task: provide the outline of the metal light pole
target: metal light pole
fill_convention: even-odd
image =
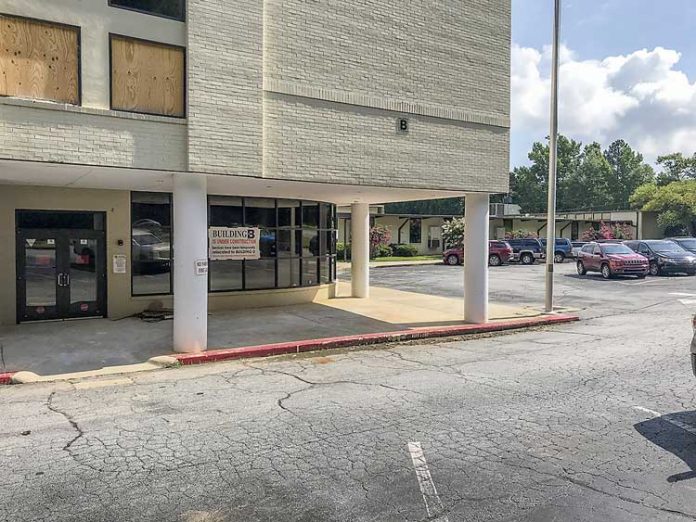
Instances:
[[[545,311],[549,313],[553,312],[554,262],[556,219],[555,221],[556,207],[557,151],[558,143],[558,88],[561,4],[561,0],[554,0],[554,20],[551,83],[551,98],[549,171],[548,182],[547,225],[546,264],[546,282]]]

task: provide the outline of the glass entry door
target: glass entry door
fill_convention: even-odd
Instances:
[[[17,309],[18,321],[45,320],[103,316],[105,299],[105,248],[103,231],[71,229],[19,229],[17,233]]]

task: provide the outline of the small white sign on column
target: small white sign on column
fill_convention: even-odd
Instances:
[[[208,260],[206,259],[197,259],[195,262],[195,275],[199,276],[203,276],[208,274]]]

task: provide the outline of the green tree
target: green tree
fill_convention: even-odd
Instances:
[[[461,198],[446,198],[448,199],[425,200],[394,203],[385,204],[385,212],[391,214],[409,214],[432,215],[463,215],[463,202]]]
[[[455,218],[447,222],[442,225],[442,236],[445,246],[454,248],[455,247],[460,247],[463,245],[465,230],[465,224],[463,216],[462,218]]]
[[[657,164],[662,168],[662,172],[657,177],[657,183],[662,186],[667,185],[675,181],[679,181],[691,179],[696,179],[696,154],[690,157],[686,157],[681,153],[675,153],[658,157]]]
[[[588,209],[603,209],[610,206],[611,198],[608,188],[609,181],[612,176],[612,169],[603,152],[600,144],[595,142],[586,146],[583,150],[579,164],[574,170],[569,172],[563,181],[562,190],[559,183],[559,194],[562,194],[563,199],[559,199],[557,208],[562,211]]]
[[[631,198],[631,203],[636,207],[644,211],[658,212],[658,224],[664,228],[670,227],[683,229],[696,236],[696,180],[686,180],[684,181],[675,181],[661,186],[653,183],[640,186]]]
[[[611,168],[611,175],[607,181],[607,190],[610,197],[608,207],[612,209],[621,210],[629,208],[629,199],[638,187],[653,180],[655,176],[653,168],[645,163],[642,155],[634,150],[623,140],[616,140],[605,150],[604,155]]]
[[[528,156],[532,165],[515,168],[511,174],[511,193],[513,197],[513,201],[521,206],[523,211],[527,213],[537,213],[546,211],[548,185],[549,145],[539,142],[535,142]],[[580,163],[582,144],[559,134],[558,145],[558,158],[557,181],[558,188],[557,199],[560,203],[567,199],[567,188],[565,181],[572,172],[576,171]]]

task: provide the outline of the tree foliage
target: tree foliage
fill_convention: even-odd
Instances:
[[[432,215],[463,215],[463,200],[460,198],[448,198],[444,199],[417,201],[390,203],[385,205],[385,212],[389,214],[409,214]]]
[[[629,208],[629,197],[638,187],[654,178],[654,172],[651,166],[644,163],[642,155],[636,152],[623,140],[616,140],[604,151],[599,143],[591,143],[583,147],[581,143],[561,135],[558,141],[557,197],[557,210],[564,211],[594,209],[619,210]],[[520,205],[524,213],[540,213],[546,211],[547,205],[549,150],[549,145],[538,142],[533,145],[528,157],[532,165],[515,168],[511,174],[511,191],[514,202]]]
[[[463,245],[465,230],[465,225],[464,218],[455,218],[442,224],[442,236],[444,244],[450,247],[460,247]]]
[[[676,181],[680,181],[692,179],[696,179],[696,154],[690,157],[686,157],[681,153],[673,153],[675,154],[666,155],[658,157],[657,164],[663,169],[657,177],[657,185],[664,186]]]
[[[696,180],[690,180],[674,181],[666,185],[655,183],[646,184],[638,188],[631,198],[631,202],[635,208],[645,211],[658,212],[658,226],[687,232],[696,236]]]

